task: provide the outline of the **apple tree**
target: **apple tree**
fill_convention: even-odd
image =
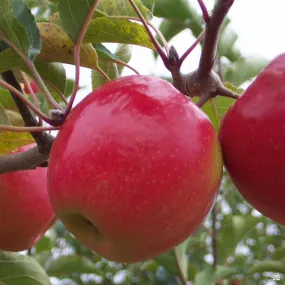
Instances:
[[[285,177],[285,133],[284,104],[285,54],[270,60],[243,56],[236,45],[238,36],[229,26],[228,12],[235,7],[235,0],[217,0],[212,8],[201,0],[1,0],[0,19],[0,275],[0,285],[97,284],[202,284],[285,284]],[[132,46],[139,46],[152,51],[155,60],[161,60],[169,76],[164,78],[140,74],[139,67],[131,66]],[[169,42],[185,29],[191,31],[196,41],[187,45],[182,56]],[[197,69],[187,74],[181,73],[181,67],[187,57],[198,45],[202,48]],[[89,68],[93,91],[79,100],[81,67]],[[66,71],[72,64],[75,68],[74,78],[68,78]],[[113,52],[109,47],[110,43],[117,45]],[[244,83],[250,81],[248,88],[242,89]],[[153,18],[159,19],[159,25],[154,24]],[[126,70],[134,75],[125,76]]]

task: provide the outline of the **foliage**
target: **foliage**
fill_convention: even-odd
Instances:
[[[232,280],[240,279],[242,284],[266,284],[274,276],[285,282],[285,228],[276,224],[259,214],[247,204],[234,188],[226,172],[215,207],[217,211],[217,233],[212,233],[213,219],[209,216],[197,232],[181,245],[166,253],[146,262],[135,264],[120,264],[108,261],[83,246],[68,232],[60,221],[55,224],[31,251],[33,257],[0,252],[0,283],[5,285],[16,284],[39,285],[49,284],[48,273],[52,284],[158,284],[180,284],[181,274],[195,285],[211,284],[223,280],[225,284],[233,284]],[[78,1],[56,0],[51,1],[19,0],[5,0],[1,2],[0,19],[0,34],[5,36],[33,62],[44,81],[48,86],[55,101],[64,106],[65,102],[55,91],[54,87],[69,98],[74,83],[66,79],[65,64],[74,64],[74,47],[93,1],[83,0]],[[91,20],[83,40],[80,65],[92,69],[92,84],[94,89],[106,82],[103,72],[113,79],[121,75],[131,57],[133,44],[154,50],[154,46],[144,28],[137,20],[137,16],[127,0],[101,0]],[[154,16],[161,18],[159,29],[168,41],[185,29],[189,30],[197,38],[203,29],[203,19],[199,12],[185,0],[135,0],[136,4],[145,18],[150,21]],[[255,77],[268,61],[262,58],[245,58],[236,46],[238,36],[229,26],[230,20],[226,19],[223,27],[218,48],[218,55],[221,61],[222,76],[226,86],[240,94],[244,91],[238,87]],[[19,126],[23,126],[23,121],[8,91],[1,87],[0,92],[0,124]],[[34,74],[30,73],[19,55],[4,42],[0,40],[0,73],[12,69],[20,70],[35,78]],[[0,131],[0,155],[4,156],[16,147],[30,143],[33,139],[29,133],[14,133],[7,131]],[[228,98],[218,97],[204,105],[203,109],[217,130],[222,117],[234,101]],[[42,90],[38,98],[42,112],[48,114],[51,106],[46,104]],[[213,234],[217,239],[217,266],[213,269]],[[104,43],[118,43],[117,50],[113,53],[107,49]],[[17,74],[18,80],[23,83],[21,75]],[[15,283],[14,278],[18,278],[22,282]]]

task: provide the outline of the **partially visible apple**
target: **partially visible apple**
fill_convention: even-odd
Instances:
[[[30,83],[30,85],[32,89],[35,94],[39,92],[39,90],[37,84],[33,79]],[[24,90],[26,94],[30,94],[30,92],[27,86],[28,85],[24,85]]]
[[[0,250],[13,251],[21,251],[30,248],[35,245],[48,229],[52,226],[56,219],[47,194],[47,168],[40,168],[40,167],[33,170],[18,171],[7,173],[0,175]],[[21,152],[29,149],[36,144],[32,144],[20,148],[15,152]]]
[[[270,218],[281,225],[285,225],[285,111],[285,54],[282,54],[270,62],[227,113],[222,122],[219,135],[220,140],[224,157],[225,165],[236,187],[246,200],[250,204],[264,215]]]
[[[146,260],[172,248],[188,238],[201,224],[212,207],[217,195],[222,175],[222,159],[219,145],[215,131],[208,117],[186,97],[178,91],[167,81],[148,76],[130,76],[115,80],[95,90],[76,106],[61,128],[52,148],[50,156],[48,174],[48,190],[54,210],[70,232],[81,242],[107,259],[122,262],[136,262]]]

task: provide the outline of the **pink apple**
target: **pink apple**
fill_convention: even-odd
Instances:
[[[223,151],[225,165],[236,187],[246,200],[250,204],[264,215],[281,225],[285,225],[285,117],[285,54],[281,54],[268,64],[244,93],[228,112],[225,116],[222,123],[219,136]]]
[[[67,228],[81,242],[107,259],[122,262],[135,262],[149,259],[162,253],[181,243],[199,227],[212,207],[217,195],[222,175],[222,158],[216,134],[208,117],[187,98],[166,81],[148,76],[130,76],[115,80],[95,90],[76,106],[63,125],[54,143],[50,157],[48,175],[48,191],[55,211]]]
[[[32,89],[35,94],[39,92],[38,86],[37,85],[35,81],[31,81],[30,84],[30,85]],[[24,89],[24,90],[26,94],[30,94],[30,92],[27,86],[25,84]]]
[[[21,251],[30,248],[36,244],[37,242],[52,225],[55,221],[55,216],[48,197],[47,190],[47,168],[40,168],[40,167],[33,170],[18,171],[2,174],[0,176],[0,250],[13,251]],[[17,152],[21,152],[29,149],[36,144],[32,144],[18,149]]]

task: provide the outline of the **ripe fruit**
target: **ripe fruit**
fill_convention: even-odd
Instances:
[[[37,85],[35,81],[31,81],[30,84],[30,85],[32,89],[35,94],[39,92],[38,86]],[[24,89],[24,90],[26,94],[30,94],[30,92],[27,86],[25,84]]]
[[[222,174],[222,162],[220,149],[214,129],[206,115],[170,84],[166,81],[148,76],[131,76],[115,80],[97,89],[76,106],[63,125],[53,146],[50,157],[48,175],[48,189],[52,204],[56,213],[68,229],[81,242],[107,259],[123,262],[135,262],[151,258],[179,244],[197,229],[211,208],[216,198]]]
[[[47,178],[47,168],[37,168],[34,170],[29,170],[6,173],[0,175],[0,250],[13,251],[20,251],[31,248],[44,234],[55,221],[55,216],[51,206],[47,192],[46,182]],[[29,149],[34,146],[34,144],[18,148],[17,152],[21,152]]]
[[[264,215],[285,226],[285,111],[285,53],[274,59],[258,76],[241,97],[228,112],[225,116],[222,123],[219,136],[223,152],[225,165],[231,177],[234,184],[246,200],[250,204]]]

